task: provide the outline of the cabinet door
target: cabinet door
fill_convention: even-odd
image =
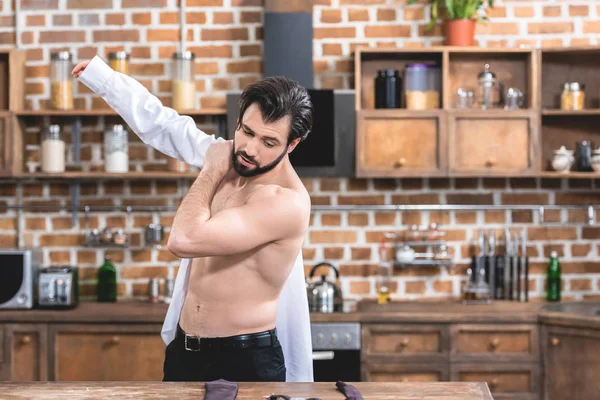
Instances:
[[[486,361],[529,362],[538,361],[538,341],[537,326],[532,324],[473,325],[467,324],[458,324],[451,326],[451,341],[452,345],[450,355],[451,361]]]
[[[396,360],[401,363],[412,362],[422,362],[447,361],[448,356],[449,342],[447,328],[440,325],[388,325],[379,324],[375,325],[363,325],[361,334],[362,350],[362,356],[364,360],[379,360],[383,361]]]
[[[600,391],[600,330],[577,328],[572,328],[548,326],[542,326],[542,347],[544,354],[544,399],[549,400],[588,399],[597,398]]]
[[[522,363],[518,364],[506,363],[478,363],[476,364],[452,364],[450,368],[450,377],[451,381],[462,382],[486,382],[492,394],[494,399],[539,399],[539,368],[538,364],[534,364]]]
[[[362,365],[362,380],[368,382],[431,382],[448,381],[449,375],[448,367],[447,363],[437,364],[429,364],[425,363],[413,364],[399,363],[401,362],[391,363],[371,363],[367,362]]]
[[[509,112],[489,110],[485,111],[467,112],[453,111],[449,112],[448,122],[449,136],[449,166],[451,175],[483,175],[488,176],[527,173],[533,173],[537,168],[537,162],[539,151],[539,137],[537,125],[539,117],[531,111],[515,111]]]
[[[0,176],[10,175],[12,173],[13,157],[11,126],[11,114],[6,112],[0,112]]]
[[[50,330],[52,348],[54,352],[51,359],[53,380],[60,381],[160,381],[163,377],[163,367],[165,347],[160,335],[161,325],[101,325],[97,326],[87,325],[53,325]]]
[[[47,368],[47,330],[46,325],[24,324],[12,324],[6,326],[6,333],[8,345],[8,353],[5,358],[9,361],[9,380],[14,381],[45,381],[48,379]]]
[[[357,177],[391,177],[427,175],[442,175],[446,173],[446,143],[441,111],[435,110],[427,111],[411,112],[404,110],[371,110],[358,112],[357,147]]]

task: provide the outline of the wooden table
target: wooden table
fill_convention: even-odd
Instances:
[[[0,382],[0,396],[3,400],[16,399],[34,399],[38,400],[61,399],[105,399],[109,398],[128,399],[186,399],[203,400],[205,391],[203,383],[187,382],[76,382]],[[390,383],[358,382],[353,384],[361,393],[366,400],[399,400],[403,399],[418,400],[432,399],[441,400],[493,400],[486,383],[448,382],[420,383]],[[236,400],[260,400],[272,394],[284,394],[294,398],[302,398],[316,397],[322,400],[342,400],[346,397],[336,389],[335,383],[240,383]]]

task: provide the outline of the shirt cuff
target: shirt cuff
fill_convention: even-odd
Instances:
[[[97,54],[90,62],[79,77],[79,80],[95,92],[99,93],[114,72]]]

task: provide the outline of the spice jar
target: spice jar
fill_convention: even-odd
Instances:
[[[118,124],[112,126],[112,128],[106,130],[104,134],[105,166],[105,171],[115,173],[124,173],[128,172],[128,134],[122,125]]]
[[[73,108],[73,90],[71,74],[72,67],[71,54],[66,51],[52,53],[51,58],[50,72],[51,90],[51,107],[55,109],[68,110]]]
[[[129,62],[130,56],[127,52],[123,51],[119,51],[115,52],[110,52],[108,55],[109,61],[109,65],[113,70],[124,74],[129,75]]]
[[[50,125],[44,132],[42,137],[41,150],[42,155],[41,160],[41,168],[43,172],[52,173],[61,173],[65,171],[65,143],[62,136],[59,125]]]
[[[584,108],[585,92],[585,85],[578,82],[568,82],[563,84],[563,88],[561,96],[561,110],[581,110]]]
[[[195,108],[195,61],[194,63],[195,56],[192,52],[187,51],[185,52],[177,52],[173,54],[172,61],[172,108],[179,110],[187,110]]]
[[[440,71],[438,66],[432,64],[414,63],[406,64],[405,71],[405,104],[407,109],[417,110],[434,109],[439,108],[440,102]]]

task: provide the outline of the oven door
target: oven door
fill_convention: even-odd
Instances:
[[[356,382],[360,381],[360,350],[322,350],[318,351],[313,351],[313,360],[314,382],[335,382],[339,380],[346,382]]]
[[[334,382],[339,380],[346,382],[355,382],[360,381],[361,358],[360,343],[360,323],[311,323],[311,330],[313,366],[315,382]]]

